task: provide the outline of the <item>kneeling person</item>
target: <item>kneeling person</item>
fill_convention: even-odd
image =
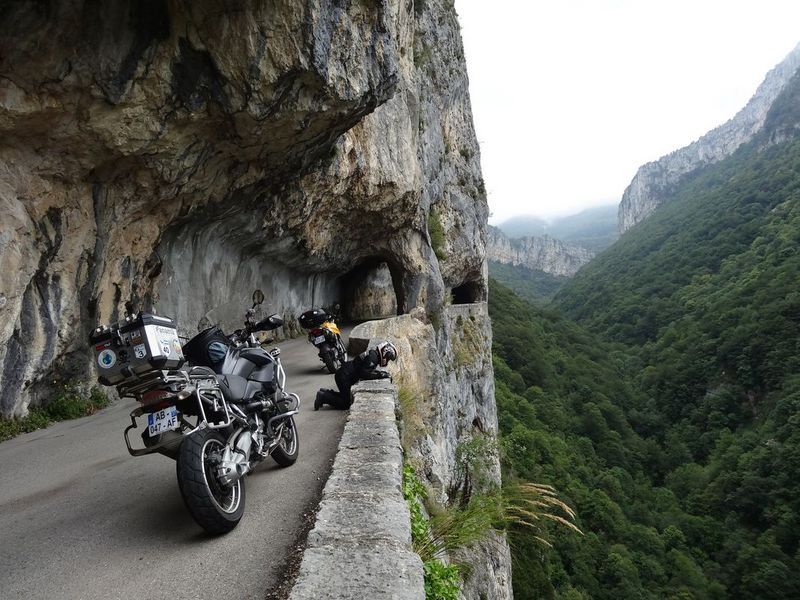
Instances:
[[[384,379],[390,377],[389,372],[378,370],[378,367],[386,367],[389,361],[394,361],[397,357],[397,351],[394,345],[389,341],[379,343],[374,349],[365,351],[353,359],[344,363],[336,372],[334,376],[338,391],[327,389],[321,389],[317,394],[313,410],[318,410],[322,406],[326,404],[338,409],[347,409],[352,405],[351,388],[357,381],[365,380]]]

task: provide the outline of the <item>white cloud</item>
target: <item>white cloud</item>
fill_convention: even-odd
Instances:
[[[559,215],[618,199],[639,166],[687,144],[734,115],[748,100],[764,77],[800,40],[800,2],[769,0],[758,2],[707,0],[661,2],[624,0],[570,0],[543,2],[456,0],[465,47],[475,125],[482,152],[482,164],[494,223],[516,214]]]

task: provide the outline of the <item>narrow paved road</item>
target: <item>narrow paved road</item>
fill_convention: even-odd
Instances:
[[[344,412],[329,410],[313,411],[313,397],[319,387],[334,387],[333,377],[322,370],[314,348],[302,338],[281,343],[282,360],[287,373],[287,389],[301,396],[301,412],[297,419],[301,448],[296,465],[280,470],[270,458],[246,479],[247,492],[245,516],[237,529],[223,537],[209,537],[197,526],[185,510],[177,485],[174,462],[158,454],[135,458],[128,454],[121,434],[136,403],[126,400],[87,418],[62,423],[0,443],[0,598],[63,599],[224,599],[263,598],[266,591],[282,580],[282,568],[290,547],[302,527],[302,511],[314,503],[327,478],[345,420]]]

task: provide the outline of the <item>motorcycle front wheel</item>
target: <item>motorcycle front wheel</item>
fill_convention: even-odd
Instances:
[[[271,455],[277,464],[282,467],[286,467],[290,466],[296,462],[299,452],[299,438],[295,422],[293,417],[288,417],[281,433],[281,438],[277,447],[276,446]]]
[[[177,475],[179,487],[186,506],[195,521],[208,532],[214,534],[227,533],[235,528],[243,516],[245,505],[245,485],[242,479],[237,480],[233,485],[227,488],[220,484],[215,474],[212,456],[220,454],[225,446],[225,438],[215,430],[201,429],[183,440],[179,449],[177,461]]]

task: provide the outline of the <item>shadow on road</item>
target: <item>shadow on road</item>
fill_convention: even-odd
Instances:
[[[327,370],[322,364],[311,367],[305,367],[299,368],[295,367],[294,372],[297,375],[327,375],[329,374]]]

